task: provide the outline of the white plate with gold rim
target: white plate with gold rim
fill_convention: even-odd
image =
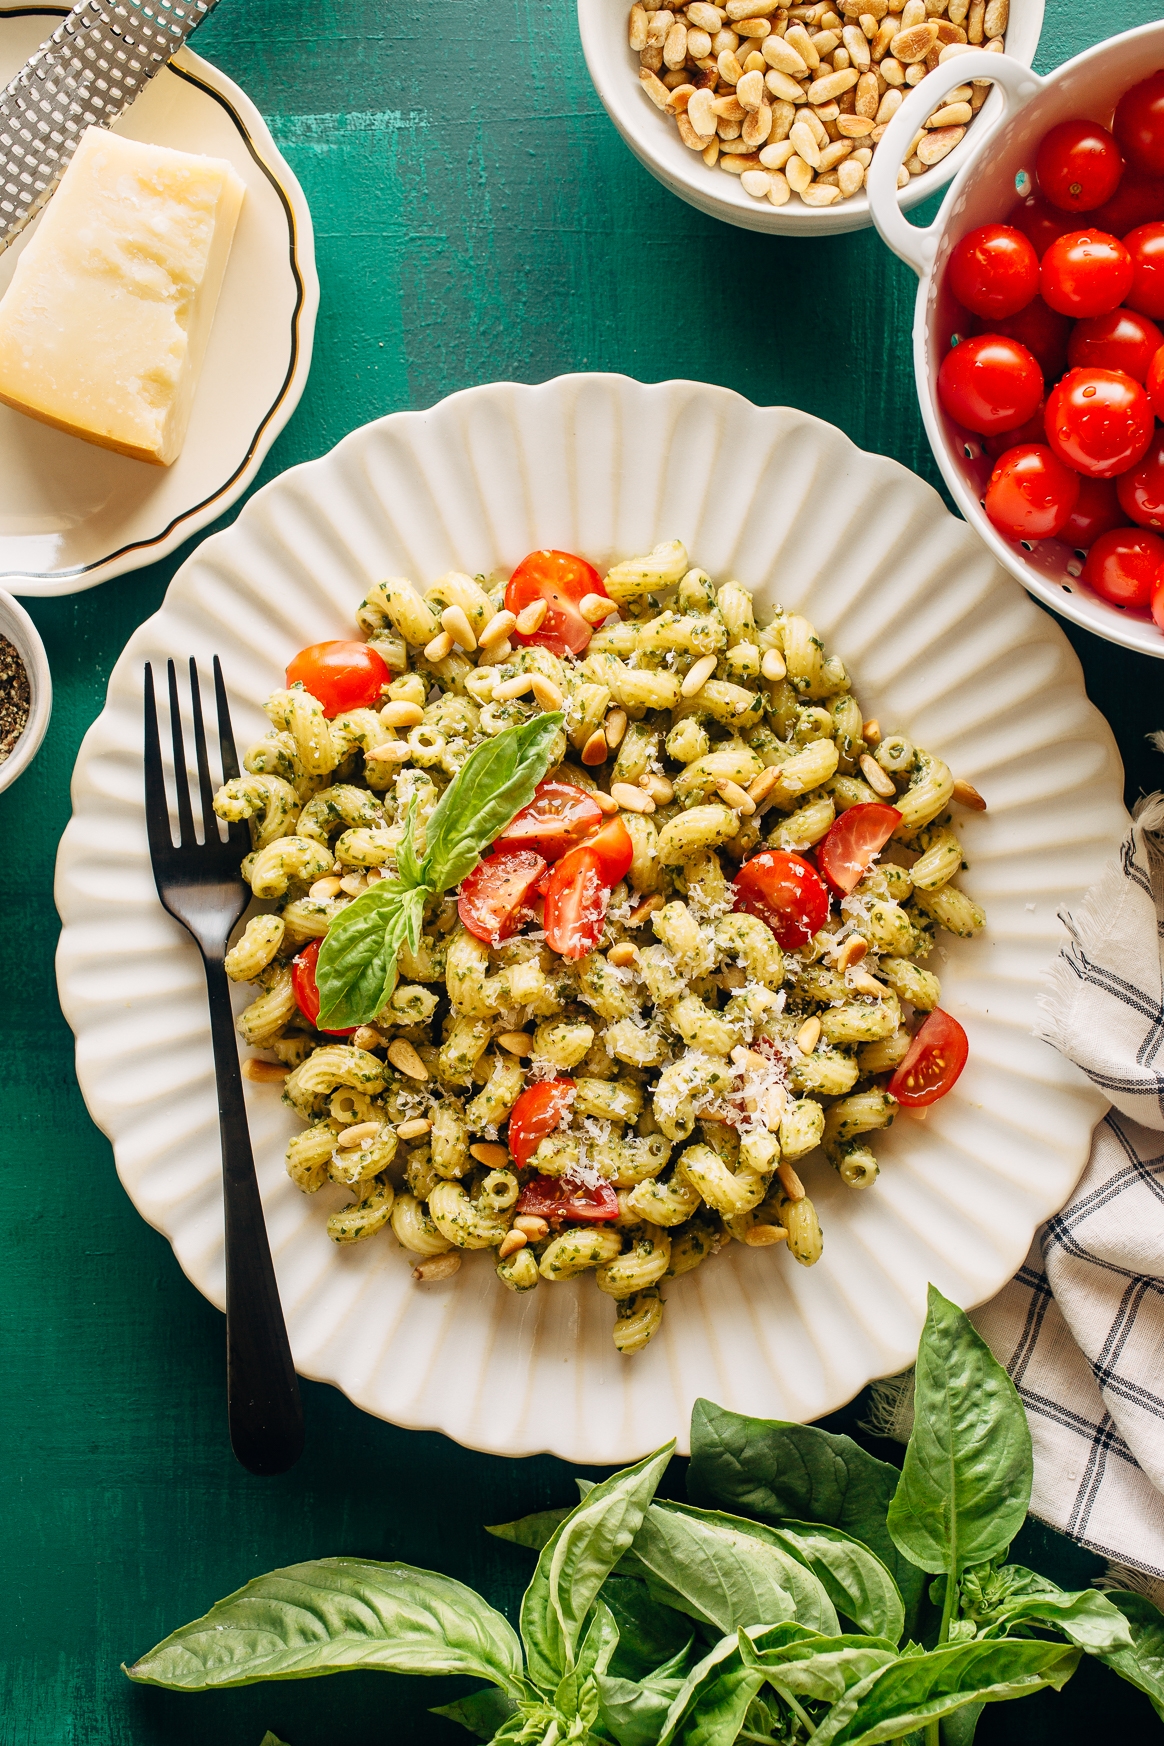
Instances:
[[[171,468],[161,468],[107,451],[0,405],[0,587],[22,596],[71,594],[155,561],[222,514],[251,484],[268,450],[296,406],[308,374],[318,298],[311,219],[303,192],[252,102],[230,79],[184,47],[116,123],[114,131],[136,139],[229,160],[247,186],[183,451]],[[55,27],[68,8],[0,5],[0,85],[7,82]],[[5,290],[33,224],[0,258],[0,295]]]
[[[1068,1198],[1105,1102],[1077,1070],[1032,1036],[1041,974],[1063,936],[1056,914],[1094,879],[1124,831],[1119,755],[1065,638],[927,485],[892,460],[862,452],[833,427],[790,408],[758,408],[725,389],[681,381],[648,386],[614,375],[576,375],[533,387],[499,384],[463,391],[428,411],[395,414],[353,432],[329,454],[270,483],[180,568],[159,611],[136,632],[111,675],[107,705],[82,744],[57,871],[60,1000],[77,1036],[77,1073],[92,1116],[113,1140],[120,1177],[142,1216],[167,1235],[186,1274],[218,1306],[224,1302],[222,1207],[208,1015],[199,957],[153,893],[142,809],[142,662],[221,655],[240,744],[266,729],[260,705],[299,646],[351,632],[353,610],[370,584],[389,573],[427,582],[450,568],[489,573],[546,544],[576,550],[600,565],[678,535],[700,566],[807,613],[850,666],[863,707],[938,753],[989,797],[990,811],[965,818],[966,888],[989,910],[988,934],[941,947],[943,1002],[970,1033],[971,1059],[954,1092],[922,1122],[903,1117],[876,1142],[883,1173],[869,1192],[849,1191],[822,1161],[805,1169],[826,1235],[823,1261],[806,1271],[781,1251],[736,1245],[668,1288],[664,1329],[642,1355],[623,1360],[611,1344],[612,1305],[585,1279],[514,1297],[497,1284],[488,1256],[471,1256],[452,1280],[419,1289],[390,1234],[340,1249],[324,1233],[328,1189],[308,1199],[286,1179],[281,1154],[295,1122],[270,1086],[247,1086],[259,1176],[296,1365],[379,1416],[508,1456],[548,1450],[581,1462],[618,1463],[675,1436],[684,1448],[691,1404],[700,1394],[747,1413],[811,1420],[914,1357],[929,1279],[966,1306],[989,1298],[1019,1266],[1036,1226]]]

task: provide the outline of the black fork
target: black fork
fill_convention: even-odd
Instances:
[[[174,662],[168,661],[168,685],[179,829],[179,845],[173,843],[165,786],[152,668],[145,666],[145,790],[147,830],[155,883],[164,908],[188,930],[200,949],[206,977],[218,1098],[224,1190],[228,1415],[231,1445],[239,1462],[256,1475],[276,1474],[293,1466],[302,1451],[304,1436],[302,1408],[274,1271],[255,1171],[244,1101],[225,956],[229,935],[251,896],[239,873],[239,863],[251,846],[246,823],[233,823],[223,841],[214,807],[196,662],[190,659],[190,683],[203,840],[198,842],[191,800]],[[238,776],[239,768],[220,663],[216,655],[213,666],[222,780]]]

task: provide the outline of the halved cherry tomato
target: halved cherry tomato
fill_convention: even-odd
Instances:
[[[735,878],[736,908],[757,916],[767,924],[784,950],[794,951],[814,936],[827,920],[830,901],[827,887],[809,862],[795,853],[781,850],[764,850],[743,863]]]
[[[632,863],[634,854],[633,842],[621,818],[616,815],[608,819],[594,835],[588,837],[582,846],[597,857],[603,880],[613,888],[628,872]]]
[[[1068,120],[1052,128],[1042,139],[1037,153],[1036,174],[1041,192],[1055,207],[1072,212],[1088,212],[1114,196],[1123,170],[1123,156],[1111,134],[1095,122],[1084,120]]]
[[[320,998],[316,978],[316,966],[322,941],[313,938],[292,961],[291,970],[292,990],[299,1009],[313,1026],[317,1025],[320,1008]],[[326,1035],[341,1036],[352,1036],[356,1027],[323,1033]]]
[[[1117,492],[1120,504],[1129,520],[1139,525],[1159,530],[1164,529],[1164,431],[1158,426],[1146,452],[1135,466],[1118,477]]]
[[[606,595],[599,573],[583,559],[562,551],[546,549],[530,553],[513,572],[505,591],[505,608],[516,613],[536,601],[546,600],[548,610],[538,630],[529,634],[510,632],[513,641],[543,646],[560,657],[568,653],[581,654],[588,645],[593,628],[582,616],[577,607],[587,594]]]
[[[1042,371],[1045,382],[1056,380],[1066,367],[1068,338],[1071,331],[1070,318],[1050,308],[1040,296],[1034,296],[1023,309],[1011,316],[994,320],[976,319],[972,332],[976,334],[993,333],[1016,341],[1034,356]]]
[[[1039,278],[1039,262],[1033,246],[1024,233],[1007,225],[987,224],[962,237],[951,253],[948,269],[949,281],[955,296],[966,309],[979,316],[996,319],[1012,316],[1024,308],[1037,293]]]
[[[519,1096],[510,1113],[508,1121],[508,1147],[516,1163],[522,1168],[529,1163],[541,1140],[559,1127],[572,1108],[576,1092],[575,1081],[566,1077],[537,1083],[526,1088]]]
[[[834,890],[846,893],[853,891],[901,821],[902,815],[898,809],[879,802],[858,804],[847,809],[834,823],[817,849],[817,865]]]
[[[323,705],[325,715],[330,718],[349,710],[375,706],[379,701],[382,688],[390,682],[392,675],[380,654],[367,643],[355,640],[335,640],[310,646],[297,653],[285,672],[288,688],[299,683]]]
[[[991,333],[966,339],[945,355],[938,376],[939,397],[946,412],[958,423],[972,431],[989,435],[1021,426],[1032,416],[1043,394],[1043,377],[1037,361],[1025,347],[1010,339]]]
[[[1153,318],[1164,318],[1164,221],[1141,225],[1127,233],[1123,241],[1132,262],[1132,286],[1123,300],[1132,309]]]
[[[1001,456],[993,469],[985,497],[986,514],[996,528],[1007,537],[1016,540],[1038,540],[1058,535],[1070,515],[1079,493],[1080,475],[1065,464],[1044,444],[1025,443],[1012,448]]]
[[[1118,370],[1144,384],[1154,353],[1164,345],[1164,333],[1147,316],[1119,306],[1108,313],[1078,322],[1071,335],[1068,347],[1068,361],[1072,367],[1095,367]]]
[[[545,885],[544,926],[547,944],[562,957],[573,960],[583,957],[597,945],[601,937],[612,888],[604,877],[599,857],[586,845],[571,851],[555,864]]]
[[[1109,234],[1122,237],[1135,227],[1164,217],[1164,181],[1145,176],[1128,168],[1125,172],[1115,195],[1101,206],[1089,214],[1089,221]]]
[[[1101,535],[1124,524],[1125,518],[1118,499],[1115,481],[1080,477],[1080,488],[1073,510],[1058,535],[1064,543],[1080,551],[1087,551]]]
[[[1082,579],[1102,597],[1118,607],[1142,609],[1151,605],[1159,576],[1164,566],[1164,538],[1141,528],[1120,527],[1101,535],[1092,545],[1082,572]]]
[[[1072,216],[1053,206],[1040,194],[1033,193],[1020,200],[1011,210],[1004,221],[1010,226],[1019,230],[1028,237],[1040,259],[1053,241],[1076,227]]]
[[[1107,313],[1124,301],[1133,284],[1134,268],[1129,251],[1120,240],[1097,229],[1072,231],[1053,242],[1043,255],[1040,271],[1040,289],[1042,297],[1051,308],[1078,320]]]
[[[540,783],[530,804],[517,813],[496,843],[495,848],[523,848],[532,850],[549,862],[554,862],[570,849],[578,845],[602,822],[603,814],[598,806],[583,789],[559,780],[548,780]]]
[[[486,858],[462,881],[458,898],[458,915],[465,928],[478,939],[495,944],[509,937],[533,915],[533,891],[548,869],[545,859],[531,849],[503,847]]]
[[[1113,125],[1113,134],[1131,166],[1146,176],[1164,177],[1164,70],[1159,70],[1125,92],[1117,105]]]
[[[1155,424],[1145,388],[1122,372],[1095,368],[1072,368],[1052,390],[1047,400],[1045,424],[1048,443],[1062,462],[1089,477],[1111,478],[1135,465],[1148,448]]]
[[[538,1175],[522,1189],[515,1211],[520,1215],[535,1215],[555,1224],[565,1222],[588,1223],[607,1222],[620,1216],[616,1191],[609,1183],[587,1184],[574,1183],[568,1178],[556,1178]]]
[[[888,1093],[901,1105],[914,1108],[931,1105],[950,1091],[964,1068],[969,1052],[968,1040],[962,1025],[940,1008],[933,1011],[916,1034],[907,1053],[897,1068],[888,1086]]]

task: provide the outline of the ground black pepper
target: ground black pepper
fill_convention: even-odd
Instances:
[[[30,690],[28,674],[17,650],[11,642],[0,635],[0,764],[8,758],[27,725],[30,706]]]

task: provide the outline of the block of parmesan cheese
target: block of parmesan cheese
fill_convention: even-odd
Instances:
[[[0,307],[0,402],[92,443],[162,466],[173,463],[181,448],[245,188],[229,162],[130,140],[92,127],[85,134],[21,256]]]

